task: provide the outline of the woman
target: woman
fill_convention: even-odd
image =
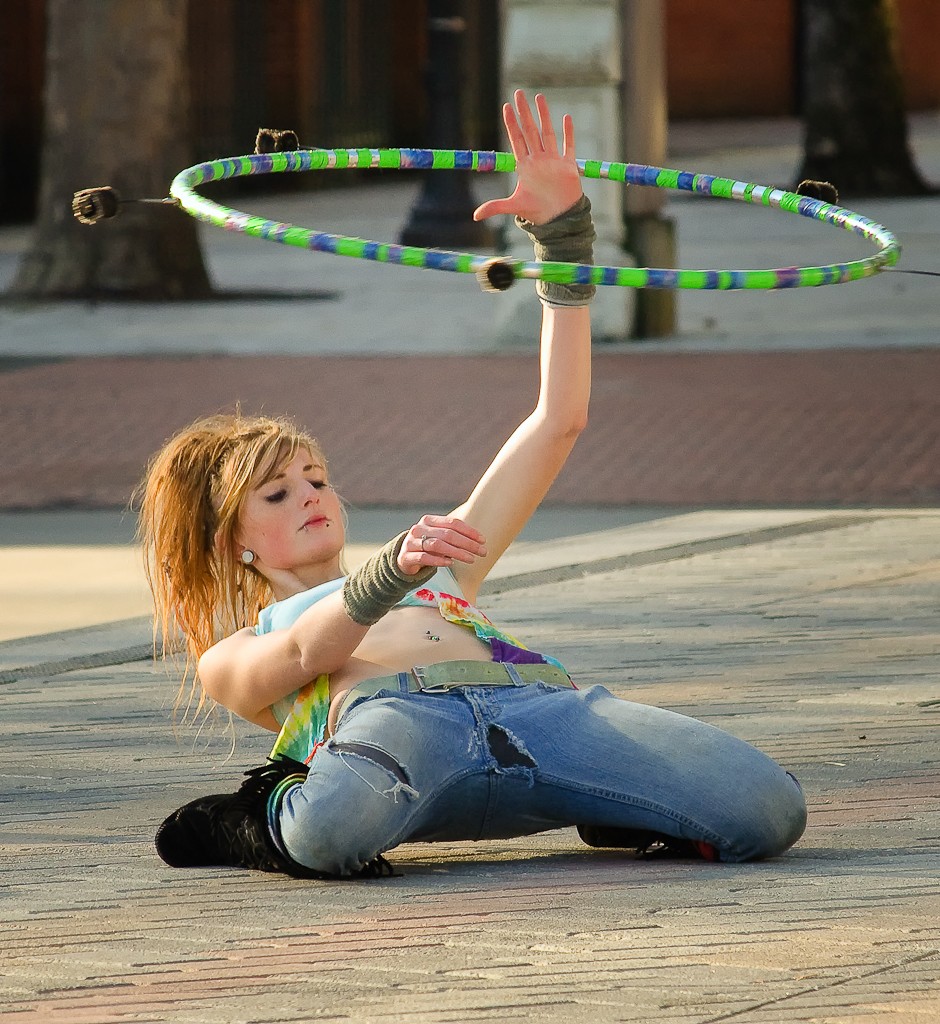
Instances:
[[[590,845],[650,847],[732,862],[782,853],[803,833],[806,808],[797,782],[761,752],[715,728],[671,712],[618,700],[600,685],[576,690],[558,661],[529,650],[494,626],[474,605],[481,583],[544,497],[586,423],[590,386],[590,285],[538,284],[543,309],[540,392],[535,409],[507,440],[467,500],[449,515],[427,515],[347,578],[340,567],[345,536],[342,503],[329,484],[326,460],[313,439],[284,422],[224,416],[202,421],[175,437],[154,460],[146,481],[141,523],[159,615],[166,630],[176,627],[186,638],[205,694],[244,719],[279,734],[268,764],[252,771],[236,795],[201,797],[173,813],[157,832],[157,852],[172,866],[229,864],[314,878],[378,874],[388,867],[381,854],[402,842],[509,837],[575,824]],[[482,204],[474,218],[510,213],[532,237],[540,260],[590,263],[594,232],[574,156],[573,125],[566,115],[559,148],[544,97],[536,97],[538,121],[520,91],[503,113],[518,171],[512,196]]]

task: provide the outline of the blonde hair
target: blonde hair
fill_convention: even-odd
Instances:
[[[222,637],[255,622],[259,612],[272,598],[271,588],[262,575],[239,559],[235,538],[239,514],[249,490],[269,479],[300,450],[306,450],[326,468],[326,460],[317,441],[288,419],[244,415],[239,413],[214,415],[197,421],[173,436],[153,458],[135,496],[139,504],[138,537],[143,550],[145,573],[155,602],[154,630],[155,646],[165,654],[182,648],[186,660],[177,707],[190,680],[189,706],[196,694],[198,680],[196,666],[201,655]],[[200,686],[195,714],[201,710],[207,699]]]

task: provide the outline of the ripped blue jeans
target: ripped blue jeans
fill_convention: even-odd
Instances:
[[[579,824],[641,829],[713,844],[723,861],[743,861],[781,854],[799,838],[806,824],[805,801],[796,780],[755,747],[717,728],[670,711],[618,699],[601,685],[575,690],[535,683],[509,687],[468,686],[439,693],[382,691],[357,701],[344,713],[333,736],[314,756],[308,778],[285,793],[278,818],[281,844],[296,862],[318,870],[346,875],[401,843],[509,838]]]

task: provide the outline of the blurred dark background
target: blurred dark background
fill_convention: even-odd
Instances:
[[[428,2],[423,0],[203,0],[189,5],[189,67],[193,158],[199,160],[250,151],[258,126],[294,128],[305,146],[418,146],[428,144],[425,74],[428,42]],[[799,116],[802,112],[800,0],[761,0],[743,5],[739,0],[668,0],[666,32],[668,99],[671,119]],[[35,217],[42,132],[46,0],[19,0],[4,5],[0,44],[0,222],[27,222]],[[499,148],[499,0],[477,0],[464,6],[465,30],[461,101],[467,147],[486,149]],[[937,60],[937,0],[896,0],[896,30],[907,110],[940,108],[940,64]],[[282,175],[276,185],[283,188],[314,188],[348,182],[348,176]]]

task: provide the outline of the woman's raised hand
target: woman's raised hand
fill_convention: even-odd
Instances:
[[[409,531],[399,551],[397,560],[399,569],[406,575],[414,575],[424,566],[448,566],[457,561],[470,564],[487,553],[485,539],[481,533],[454,516],[424,515]]]
[[[535,98],[538,120],[534,117],[523,90],[517,90],[514,95],[515,105],[504,103],[503,116],[511,147],[516,160],[517,183],[510,197],[483,202],[474,213],[474,220],[479,221],[498,214],[518,215],[535,224],[545,223],[569,209],[582,195],[580,176],[575,160],[574,129],[570,115],[564,115],[562,148],[560,153],[546,98],[538,93]]]

